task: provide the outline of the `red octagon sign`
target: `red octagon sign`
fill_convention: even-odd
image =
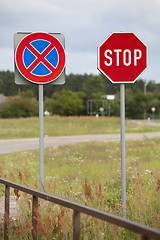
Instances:
[[[139,76],[147,67],[147,47],[138,38],[134,33],[129,33],[121,32],[119,33],[112,33],[98,48],[98,70],[99,70],[113,83],[134,83]]]

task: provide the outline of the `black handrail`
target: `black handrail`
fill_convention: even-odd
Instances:
[[[0,183],[5,185],[5,207],[4,236],[4,240],[8,240],[8,231],[9,209],[9,200],[10,196],[9,191],[10,187],[14,188],[29,194],[33,196],[32,205],[32,222],[33,230],[32,232],[33,240],[37,240],[37,233],[36,226],[37,224],[35,216],[34,218],[35,213],[35,209],[38,205],[38,198],[46,200],[53,203],[58,204],[64,207],[72,209],[74,211],[73,216],[73,240],[79,240],[80,238],[80,213],[83,213],[102,220],[126,229],[139,234],[141,235],[141,239],[145,240],[152,239],[160,239],[160,231],[144,225],[128,220],[125,219],[118,216],[113,215],[100,210],[95,209],[87,206],[70,201],[47,194],[15,183],[4,179],[0,178]]]

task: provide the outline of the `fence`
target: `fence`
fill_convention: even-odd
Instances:
[[[37,230],[36,225],[37,227],[36,213],[35,208],[39,207],[38,206],[38,198],[46,200],[53,203],[58,204],[64,207],[69,208],[73,210],[73,240],[80,240],[80,213],[83,213],[102,220],[112,224],[114,224],[118,226],[139,234],[141,235],[141,239],[145,240],[154,239],[160,239],[160,231],[144,225],[136,223],[114,215],[83,205],[73,202],[56,197],[42,192],[38,191],[32,189],[12,182],[4,179],[0,178],[0,183],[5,185],[5,198],[4,231],[4,240],[8,240],[9,238],[8,234],[9,224],[9,213],[10,191],[10,187],[22,191],[31,195],[32,195],[32,224],[33,228],[32,232],[33,240],[37,240]]]

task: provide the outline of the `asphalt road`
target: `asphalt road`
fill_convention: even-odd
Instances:
[[[120,134],[99,134],[97,135],[82,135],[68,136],[48,137],[44,137],[44,147],[59,146],[71,144],[81,143],[85,142],[98,141],[107,142],[116,141],[120,141]],[[39,138],[28,138],[24,139],[14,139],[4,140],[0,139],[0,154],[4,154],[8,153],[25,151],[29,150],[38,149],[39,147]],[[143,138],[147,138],[160,137],[160,132],[156,132],[152,133],[129,133],[125,134],[125,139],[128,140],[143,140]]]

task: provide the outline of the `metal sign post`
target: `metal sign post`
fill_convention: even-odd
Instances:
[[[125,219],[126,217],[126,169],[125,164],[126,166],[125,159],[125,86],[126,85],[122,84],[120,86],[120,112],[121,130],[121,178],[122,196],[122,214]]]
[[[43,124],[44,126],[43,122],[44,124],[43,117],[43,85],[39,85],[39,174],[40,178],[39,176],[40,181],[39,179],[40,187],[39,185],[40,191],[44,191],[44,132],[43,128],[44,130]]]
[[[125,87],[124,83],[134,83],[140,75],[147,67],[147,48],[145,44],[133,33],[121,32],[115,32],[110,34],[107,38],[98,48],[98,64],[97,66],[99,71],[107,77],[112,83],[116,84],[120,84],[120,104],[121,126],[121,173],[122,195],[122,203],[123,207],[122,210],[122,214],[126,219],[126,182],[125,159]]]
[[[65,53],[64,49],[65,43],[63,34],[57,33],[51,33],[49,34],[41,32],[36,33],[16,33],[14,37],[15,63],[15,83],[21,85],[26,85],[34,83],[39,85],[39,173],[40,191],[44,192],[44,142],[43,113],[43,84],[50,84],[61,85],[65,83]]]

